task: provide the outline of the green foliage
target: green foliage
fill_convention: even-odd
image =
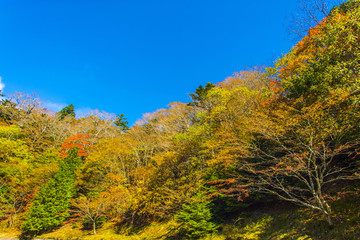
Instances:
[[[116,119],[114,123],[115,125],[119,127],[121,131],[124,131],[129,130],[128,123],[129,122],[125,120],[128,119],[124,117],[124,114],[118,114],[116,117]]]
[[[73,104],[71,104],[67,106],[58,112],[59,115],[59,119],[62,120],[67,116],[69,116],[73,118],[75,118],[75,112]]]
[[[331,92],[340,89],[353,93],[358,91],[358,87],[360,64],[360,54],[358,37],[360,33],[360,6],[358,1],[347,1],[346,3],[332,10],[330,15],[317,26],[309,30],[309,34],[305,37],[283,58],[278,61],[277,66],[281,67],[279,76],[288,95],[293,98],[304,97],[305,103],[311,103],[319,99],[324,100],[324,98],[331,97]]]
[[[76,176],[74,172],[81,163],[81,158],[77,156],[77,149],[73,148],[69,153],[68,157],[64,159],[59,170],[56,174],[53,179],[51,179],[47,185],[41,189],[39,193],[35,196],[34,201],[30,208],[25,221],[21,229],[27,232],[38,233],[45,230],[48,230],[61,224],[69,215],[67,211],[70,205],[69,200],[75,194],[75,184]]]
[[[29,178],[29,173],[32,167],[31,163],[34,158],[32,151],[25,143],[25,142],[17,138],[20,131],[19,127],[14,125],[8,126],[4,126],[0,125],[0,213],[1,219],[7,219],[7,226],[12,226],[15,222],[18,213],[21,212],[24,204],[24,197],[29,190],[26,184]]]
[[[211,220],[212,218],[210,202],[205,197],[204,193],[200,192],[191,199],[190,203],[182,205],[182,210],[177,214],[175,216],[180,225],[179,232],[185,236],[189,239],[198,239],[211,233],[215,232],[217,228],[215,224]]]
[[[15,125],[6,126],[0,125],[0,137],[2,137],[6,138],[11,139],[15,137],[20,133],[21,129],[19,126]]]
[[[33,156],[29,148],[23,141],[19,140],[10,140],[6,138],[0,138],[0,178],[4,178],[16,182],[14,183],[19,183],[25,179],[25,174],[27,171],[29,161],[33,158]]]
[[[189,105],[194,106],[200,106],[203,101],[205,100],[206,96],[209,91],[210,90],[216,86],[210,82],[206,84],[204,88],[201,84],[196,90],[195,93],[190,94],[190,96],[193,101],[189,103]]]
[[[62,109],[55,117],[40,109],[35,101],[19,96],[18,101],[0,100],[0,221],[14,223],[15,218],[22,220],[22,230],[34,234],[41,233],[61,225],[70,214],[75,222],[85,217],[92,225],[95,234],[97,225],[107,220],[99,234],[110,224],[124,225],[134,229],[146,223],[154,223],[154,219],[163,223],[175,215],[180,238],[197,239],[216,231],[221,223],[226,231],[226,224],[233,219],[239,219],[228,228],[234,227],[232,234],[222,236],[234,239],[305,239],[308,235],[317,240],[319,229],[328,229],[327,225],[320,215],[323,211],[335,228],[347,221],[346,234],[334,234],[338,239],[357,239],[359,218],[356,207],[344,212],[350,204],[358,206],[358,200],[346,201],[332,210],[333,202],[342,197],[335,194],[342,184],[346,184],[358,177],[360,127],[360,90],[359,85],[360,57],[359,44],[360,22],[360,0],[347,2],[332,10],[329,16],[317,26],[272,68],[266,68],[267,74],[259,69],[237,73],[216,85],[210,83],[199,87],[190,95],[192,103],[172,103],[168,109],[161,109],[151,114],[145,114],[143,119],[130,129],[123,113],[116,116],[101,114],[75,120],[74,106],[70,105]],[[310,217],[288,215],[295,208],[290,204],[287,209],[268,215],[252,216],[259,206],[272,204],[280,206],[279,198],[305,206]],[[211,202],[200,189],[205,185],[211,188]],[[64,159],[59,158],[57,147],[62,145]],[[359,187],[354,188],[348,198],[355,197]],[[82,163],[79,155],[86,161],[81,170],[75,171]],[[74,199],[76,189],[85,196]],[[330,234],[322,233],[322,239],[331,239]],[[139,235],[141,239],[153,237],[145,234]],[[314,230],[309,230],[309,221],[314,226]],[[289,225],[288,217],[295,222]],[[78,154],[73,148],[79,146]],[[321,210],[317,213],[310,208]],[[213,223],[215,217],[217,225]]]
[[[59,153],[54,149],[49,149],[43,153],[32,160],[32,166],[36,168],[53,164],[55,164],[59,163]]]
[[[350,1],[346,1],[340,5],[332,9],[330,14],[332,14],[336,11],[338,11],[342,13],[347,13],[348,11],[352,11],[354,9],[359,7],[360,5],[360,1],[358,0],[348,0]]]
[[[16,104],[5,98],[1,98],[4,96],[2,95],[0,95],[0,120],[5,122],[9,123],[11,119],[11,111],[13,110],[18,111],[20,110],[15,110]]]

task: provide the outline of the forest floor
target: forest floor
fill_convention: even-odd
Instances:
[[[292,239],[303,240],[360,240],[360,192],[347,192],[331,203],[333,213],[334,227],[330,227],[321,214],[310,209],[300,208],[285,202],[270,202],[266,204],[258,205],[254,205],[241,212],[226,222],[220,223],[218,231],[213,234],[203,238],[205,240],[263,240],[288,240]],[[97,234],[93,235],[91,230],[83,230],[80,222],[65,225],[55,231],[35,237],[38,239],[73,239],[96,240],[100,239],[109,240],[131,240],[160,239],[167,240],[184,239],[180,237],[172,236],[170,230],[175,226],[175,222],[172,220],[159,223],[153,223],[140,229],[118,228],[112,223],[105,223],[102,227],[97,230]],[[16,239],[19,235],[19,231],[9,230],[0,232],[0,239]]]

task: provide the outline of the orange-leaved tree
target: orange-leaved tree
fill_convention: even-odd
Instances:
[[[60,153],[61,157],[67,157],[69,151],[73,148],[78,148],[78,151],[77,155],[80,156],[87,156],[87,151],[90,146],[89,145],[89,141],[87,140],[91,137],[89,135],[85,134],[76,134],[78,135],[74,135],[69,138],[65,140],[61,147]]]
[[[339,91],[333,91],[332,99],[327,102],[318,101],[309,106],[298,108],[303,105],[302,98],[292,101],[279,102],[270,106],[266,104],[258,109],[257,118],[252,128],[254,138],[249,144],[252,154],[249,158],[241,162],[240,168],[253,174],[255,187],[260,190],[274,194],[285,200],[320,211],[326,218],[329,224],[333,225],[331,207],[329,203],[334,193],[327,190],[337,182],[358,179],[357,175],[358,171],[356,160],[349,157],[358,146],[360,117],[356,114],[360,109],[360,104],[349,94]]]

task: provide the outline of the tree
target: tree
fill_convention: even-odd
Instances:
[[[358,86],[359,66],[360,55],[358,39],[357,37],[360,32],[360,6],[359,1],[349,1],[333,9],[330,15],[326,18],[318,25],[310,29],[308,35],[303,38],[294,48],[275,64],[279,69],[279,78],[287,96],[291,98],[303,97],[305,102],[310,104],[318,99],[324,99],[331,96],[331,91],[338,89],[342,89],[350,92],[354,94],[359,90]]]
[[[201,84],[196,90],[195,93],[193,93],[189,94],[191,98],[193,101],[188,104],[191,106],[195,106],[200,107],[203,101],[205,100],[207,92],[212,89],[212,88],[216,86],[210,82],[206,84],[204,88]]]
[[[20,133],[20,128],[14,125],[9,126],[0,126],[0,206],[0,214],[8,220],[9,226],[13,225],[17,217],[18,213],[22,211],[25,204],[25,196],[30,190],[25,184],[29,177],[30,168],[32,168],[31,163],[34,157],[29,147],[21,139],[16,139]]]
[[[121,131],[124,131],[129,130],[128,123],[129,122],[125,120],[128,119],[124,117],[124,114],[118,114],[116,117],[116,119],[114,123],[117,127],[118,126]]]
[[[59,120],[63,120],[65,117],[70,116],[71,118],[75,118],[75,112],[73,104],[71,104],[67,106],[62,109],[58,112],[59,116]]]
[[[85,116],[75,120],[72,122],[71,133],[73,135],[81,134],[90,136],[89,140],[90,144],[94,144],[99,142],[101,138],[102,139],[114,138],[118,135],[118,131],[117,127],[112,123],[114,123],[115,115],[104,111],[94,110],[85,114]]]
[[[359,109],[359,59],[360,54],[358,37],[360,26],[360,6],[359,1],[349,1],[332,9],[328,16],[317,25],[310,29],[307,35],[283,58],[278,61],[279,73],[278,78],[283,90],[265,100],[254,116],[253,125],[249,130],[253,132],[253,139],[248,143],[249,155],[243,157],[239,162],[239,169],[249,172],[253,179],[248,179],[248,186],[274,194],[283,199],[321,212],[329,224],[333,225],[331,206],[328,202],[332,200],[331,192],[327,191],[336,182],[358,179],[358,170],[356,166],[356,159],[349,157],[358,146],[360,119],[358,115]]]
[[[329,225],[333,225],[331,206],[328,201],[332,199],[330,192],[326,190],[337,182],[358,179],[358,170],[356,166],[356,159],[351,159],[350,156],[354,149],[358,146],[360,117],[356,114],[360,109],[358,101],[354,102],[352,96],[339,92],[333,94],[333,98],[326,103],[319,101],[297,110],[296,106],[300,104],[302,99],[298,99],[296,103],[279,103],[275,106],[270,107],[267,105],[259,111],[257,120],[254,121],[254,139],[249,146],[253,154],[239,163],[240,168],[250,172],[253,177],[252,184],[260,190],[274,194],[282,199],[310,208],[320,211],[325,217]]]
[[[48,112],[44,109],[39,108],[34,110],[24,118],[21,119],[16,123],[22,126],[24,136],[24,140],[27,141],[28,145],[35,149],[37,152],[41,152],[47,149],[54,147],[58,147],[65,137],[67,137],[69,125],[67,121],[58,121],[53,113]]]
[[[77,149],[77,155],[83,157],[87,155],[87,153],[89,146],[89,141],[88,141],[90,137],[89,135],[79,134],[72,136],[64,141],[64,142],[61,146],[61,156],[63,157],[67,157],[69,153],[73,151],[73,147]]]
[[[83,217],[91,222],[93,233],[95,236],[97,227],[100,223],[101,219],[106,216],[105,213],[108,207],[109,207],[110,201],[109,202],[110,197],[108,195],[100,194],[101,195],[96,198],[89,198],[91,197],[82,196],[78,198],[71,201],[72,206],[76,209],[75,211],[80,213]]]
[[[22,131],[22,138],[30,147],[35,149],[38,153],[52,147],[58,147],[61,142],[66,138],[70,125],[69,121],[58,121],[54,114],[41,107],[40,100],[34,96],[21,93],[17,93],[4,100],[0,105],[0,118],[8,124],[12,124],[21,127]]]
[[[212,216],[210,209],[210,203],[203,193],[201,192],[191,198],[190,202],[183,205],[181,211],[174,216],[180,225],[178,230],[180,233],[185,235],[187,239],[198,239],[211,233],[216,231],[217,228],[215,224],[211,222]]]
[[[19,213],[23,212],[24,208],[26,204],[26,196],[29,190],[25,187],[15,183],[11,181],[7,181],[9,182],[4,182],[4,187],[3,185],[0,189],[0,201],[1,205],[0,209],[2,216],[6,217],[8,221],[8,227],[12,227],[16,221],[18,217]]]
[[[352,1],[340,0],[298,0],[298,8],[296,14],[291,16],[290,21],[290,32],[294,34],[296,38],[302,39],[308,32],[312,28],[317,25],[319,25],[324,18],[328,17],[334,7],[339,5],[345,2],[350,2]]]
[[[35,94],[31,95],[18,92],[1,101],[0,110],[0,116],[2,120],[9,124],[14,124],[16,121],[19,126],[22,126],[22,120],[27,118],[27,116],[31,114],[34,110],[40,110],[40,102],[38,98],[37,98]]]
[[[238,200],[243,200],[245,196],[249,196],[246,187],[249,177],[247,173],[239,169],[238,164],[240,159],[249,154],[251,150],[247,148],[247,143],[253,138],[249,130],[253,128],[255,119],[253,117],[254,111],[260,103],[266,100],[266,96],[271,95],[271,84],[272,78],[265,75],[259,67],[252,70],[236,73],[210,90],[205,101],[207,105],[212,106],[210,111],[206,114],[203,114],[202,124],[207,123],[210,129],[207,130],[208,138],[202,137],[202,154],[205,156],[207,165],[205,178],[208,185],[215,186],[213,196],[225,195]]]
[[[78,185],[83,193],[98,193],[110,188],[113,183],[114,179],[109,178],[110,174],[119,178],[122,179],[123,183],[129,183],[129,173],[136,165],[134,159],[136,158],[134,153],[127,143],[119,139],[101,140],[92,150],[85,160],[79,175]]]
[[[45,187],[41,188],[39,193],[35,197],[33,202],[30,207],[26,217],[26,219],[22,226],[22,230],[29,233],[36,234],[48,230],[61,224],[69,215],[67,211],[70,206],[69,199],[73,197],[75,192],[75,182],[76,176],[74,172],[81,164],[81,158],[77,156],[77,149],[73,148],[68,154],[68,155],[62,162],[59,170],[56,174],[53,179],[51,179]]]

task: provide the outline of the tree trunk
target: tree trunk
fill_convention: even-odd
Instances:
[[[326,220],[331,227],[333,226],[333,223],[332,218],[330,214],[326,214]]]
[[[93,224],[93,234],[96,235],[96,222],[94,219]]]
[[[9,221],[9,227],[10,227],[14,224],[15,220],[15,215],[11,215]]]

